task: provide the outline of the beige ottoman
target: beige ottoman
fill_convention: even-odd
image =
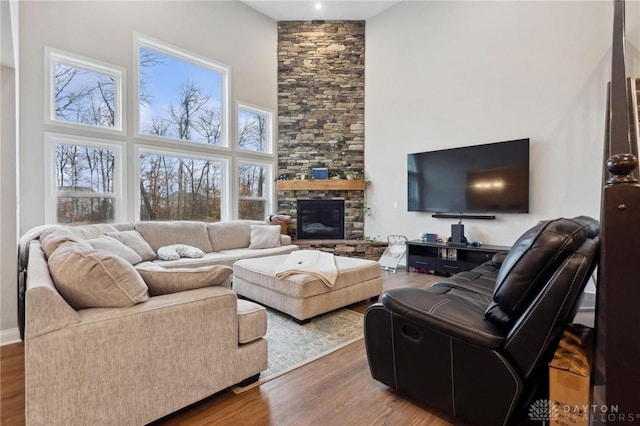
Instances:
[[[381,295],[383,289],[380,266],[376,261],[336,256],[335,260],[338,276],[333,287],[326,286],[319,278],[306,274],[291,275],[285,279],[275,278],[275,270],[289,255],[274,256],[239,260],[234,264],[233,289],[237,294],[285,313],[300,321],[361,301]]]

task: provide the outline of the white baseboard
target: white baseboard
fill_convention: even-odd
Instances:
[[[16,343],[21,341],[20,337],[19,328],[13,328],[15,329],[0,330],[0,347],[8,344]]]

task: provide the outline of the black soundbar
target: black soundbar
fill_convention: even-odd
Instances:
[[[490,220],[494,220],[496,219],[495,215],[478,215],[456,214],[449,214],[439,213],[432,214],[432,218],[455,219],[473,219]]]

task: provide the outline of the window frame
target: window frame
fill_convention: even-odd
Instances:
[[[222,163],[220,209],[220,221],[229,221],[232,216],[230,212],[231,201],[230,172],[231,157],[217,154],[210,154],[196,151],[163,147],[155,145],[141,144],[134,144],[134,171],[135,181],[130,183],[129,187],[134,187],[134,221],[140,221],[141,196],[139,187],[141,178],[140,161],[140,155],[144,153],[155,155],[163,155],[209,161],[218,161]]]
[[[233,145],[234,161],[234,167],[233,172],[235,177],[233,186],[235,201],[233,208],[233,214],[236,219],[239,218],[240,191],[239,178],[239,166],[240,162],[250,163],[269,166],[270,177],[267,181],[267,188],[264,189],[267,196],[267,214],[277,208],[276,191],[276,186],[273,182],[277,171],[277,159],[275,143],[276,139],[275,132],[276,127],[274,122],[275,114],[273,110],[256,106],[249,103],[238,100],[235,105],[234,122],[234,141]],[[270,152],[263,152],[240,149],[238,145],[239,115],[240,109],[265,115],[267,116],[269,122],[268,139],[268,145],[270,148]]]
[[[55,133],[51,132],[44,132],[45,157],[44,176],[45,180],[46,200],[44,208],[45,216],[45,223],[58,224],[57,217],[57,197],[62,196],[73,198],[87,198],[91,193],[82,192],[72,193],[57,191],[54,162],[56,155],[56,144],[67,144],[85,147],[109,149],[114,151],[113,194],[96,193],[105,198],[113,198],[115,203],[113,223],[123,222],[127,211],[125,189],[127,180],[126,173],[126,159],[124,154],[126,150],[126,144],[123,142],[100,139],[89,137]]]
[[[265,218],[274,208],[274,197],[273,195],[275,190],[274,177],[274,173],[275,167],[274,162],[261,161],[257,159],[242,157],[243,158],[236,157],[235,162],[235,170],[234,191],[236,196],[235,209],[235,217],[239,220],[239,206],[241,200],[259,200],[263,198],[251,197],[244,197],[240,195],[240,177],[239,170],[242,163],[259,166],[264,166],[266,170],[264,197],[266,202],[265,209]]]
[[[44,52],[44,62],[45,66],[44,79],[45,104],[44,111],[44,120],[45,124],[98,132],[122,135],[126,133],[126,103],[123,99],[126,95],[126,68],[50,47],[45,45]],[[62,63],[73,67],[80,68],[93,72],[110,75],[115,78],[115,108],[114,127],[112,128],[60,120],[56,119],[55,94],[55,63]]]
[[[65,196],[81,198],[87,197],[88,193],[58,191],[56,184],[56,144],[63,144],[110,149],[114,151],[113,193],[99,195],[114,199],[113,222],[140,221],[141,194],[139,187],[141,177],[139,156],[144,153],[218,162],[222,164],[220,196],[220,221],[238,219],[240,201],[254,197],[240,197],[240,165],[249,164],[264,167],[267,174],[264,185],[265,215],[277,208],[276,189],[273,180],[277,172],[277,157],[275,111],[238,100],[231,101],[231,67],[219,62],[138,33],[133,33],[133,87],[129,93],[126,83],[126,68],[46,46],[44,52],[45,81],[44,86],[44,116],[45,206],[44,211],[46,223],[58,223],[58,197]],[[221,95],[222,145],[212,145],[205,143],[144,134],[140,130],[140,47],[148,48],[158,52],[220,73],[222,82]],[[115,83],[115,105],[114,128],[56,120],[55,85],[55,70],[58,63],[107,75],[113,78]],[[242,149],[238,146],[239,128],[239,118],[241,111],[258,114],[266,118],[267,127],[265,152]],[[134,105],[127,111],[126,102],[130,93],[134,99]],[[133,165],[128,158],[133,152]]]
[[[257,155],[269,157],[275,157],[275,150],[274,143],[275,139],[274,134],[274,119],[275,113],[271,110],[246,103],[237,101],[236,103],[235,124],[235,140],[234,144],[236,152],[242,155]],[[239,144],[239,130],[240,120],[239,118],[241,109],[242,110],[258,115],[262,115],[266,117],[267,121],[267,150],[263,151],[254,151],[241,148]]]
[[[206,57],[139,33],[134,33],[134,57],[135,83],[133,89],[135,107],[133,112],[134,126],[134,136],[139,139],[151,141],[161,141],[174,146],[179,146],[183,148],[185,143],[189,143],[195,146],[213,150],[230,150],[230,91],[231,67],[218,61],[212,60]],[[142,133],[140,126],[140,47],[151,49],[180,60],[186,61],[202,67],[210,69],[222,75],[221,106],[222,137],[223,143],[219,145],[215,145],[172,138]]]

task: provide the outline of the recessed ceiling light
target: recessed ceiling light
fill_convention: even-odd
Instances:
[[[322,4],[320,2],[316,2],[315,4],[315,8],[316,10],[320,10],[322,8]]]

